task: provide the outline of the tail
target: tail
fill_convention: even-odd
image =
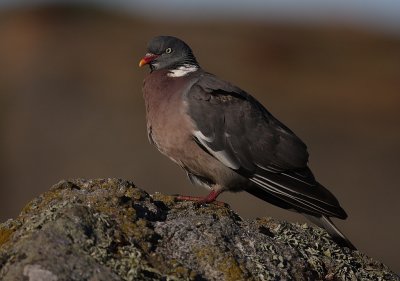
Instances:
[[[320,227],[325,229],[336,243],[340,246],[343,247],[347,247],[352,250],[357,250],[356,248],[349,240],[334,224],[327,216],[323,215],[319,217],[314,216],[306,214],[302,214],[304,215],[313,223]]]

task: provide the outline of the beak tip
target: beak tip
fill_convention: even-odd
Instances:
[[[139,67],[142,67],[144,65],[149,64],[158,57],[160,56],[158,55],[156,55],[151,53],[147,53],[140,61],[139,63]]]

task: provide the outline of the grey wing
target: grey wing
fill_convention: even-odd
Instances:
[[[345,218],[346,214],[339,204],[336,198],[325,188],[317,182],[307,165],[308,157],[306,145],[290,130],[276,119],[258,102],[248,94],[236,87],[211,76],[194,84],[186,96],[188,107],[188,113],[196,127],[193,136],[198,145],[225,165],[252,181],[255,187],[247,191],[267,201],[268,197],[275,198],[284,205],[288,206],[302,212],[314,215],[323,215]]]

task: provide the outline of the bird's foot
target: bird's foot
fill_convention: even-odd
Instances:
[[[181,201],[192,201],[196,203],[196,205],[213,204],[221,207],[225,207],[229,206],[228,204],[221,201],[216,201],[216,199],[221,192],[219,191],[211,191],[206,197],[190,196],[184,196],[180,195],[176,196],[176,200]]]

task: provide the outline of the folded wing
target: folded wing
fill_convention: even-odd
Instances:
[[[272,116],[263,106],[252,97],[240,89],[211,75],[206,73],[191,88],[185,96],[188,106],[188,113],[196,127],[192,137],[203,149],[228,167],[249,179],[257,190],[247,190],[251,193],[263,199],[267,197],[276,198],[296,210],[305,213],[313,215],[323,215],[346,218],[346,214],[339,204],[336,198],[325,188],[317,182],[307,165],[308,157],[306,145],[289,129]]]

